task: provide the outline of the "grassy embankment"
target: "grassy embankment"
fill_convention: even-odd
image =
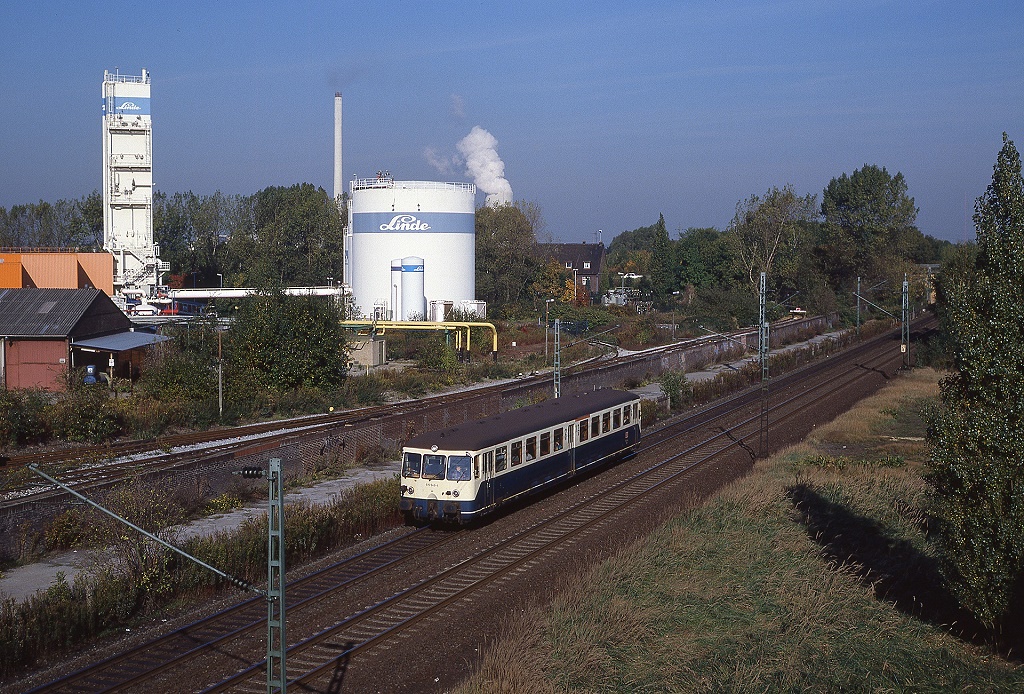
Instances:
[[[917,369],[835,421],[818,429],[807,441],[757,465],[752,474],[597,568],[548,607],[534,609],[506,626],[498,644],[490,644],[481,672],[459,690],[463,694],[476,692],[803,691],[1024,691],[1024,667],[969,642],[972,630],[960,619],[940,584],[935,557],[927,541],[924,510],[925,412],[937,402],[937,372]]]

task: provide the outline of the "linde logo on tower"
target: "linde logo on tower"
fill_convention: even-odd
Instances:
[[[378,227],[382,231],[422,231],[431,229],[432,227],[415,216],[408,214],[394,216],[388,223],[382,224]]]
[[[138,105],[131,101],[126,101],[121,104],[118,108],[123,111],[141,111],[142,107]]]

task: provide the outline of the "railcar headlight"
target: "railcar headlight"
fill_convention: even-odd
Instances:
[[[409,486],[405,488],[406,493],[411,495],[413,492],[414,491],[412,486]]]
[[[459,491],[457,490],[453,490],[452,492],[452,496],[454,497],[458,497],[459,495]]]

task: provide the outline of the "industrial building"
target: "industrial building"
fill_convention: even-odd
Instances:
[[[114,258],[113,282],[116,293],[125,296],[148,297],[154,295],[160,273],[169,270],[169,263],[158,261],[159,251],[153,240],[153,148],[150,100],[150,74],[144,68],[139,76],[105,72],[102,87],[102,100],[104,229],[104,247]]]
[[[349,221],[345,239],[345,276],[351,289],[356,309],[362,316],[384,320],[444,320],[446,310],[456,308],[483,317],[484,304],[475,300],[475,185],[470,183],[419,181],[397,181],[384,173],[375,178],[353,179],[350,186]]]

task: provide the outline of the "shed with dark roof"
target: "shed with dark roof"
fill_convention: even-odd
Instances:
[[[118,375],[123,368],[113,351],[107,350],[109,355],[75,349],[77,342],[124,333],[131,333],[134,329],[130,319],[101,291],[96,289],[0,289],[0,382],[6,388],[41,388],[54,391],[64,390],[65,375],[69,369],[93,363],[102,371],[113,371]]]

